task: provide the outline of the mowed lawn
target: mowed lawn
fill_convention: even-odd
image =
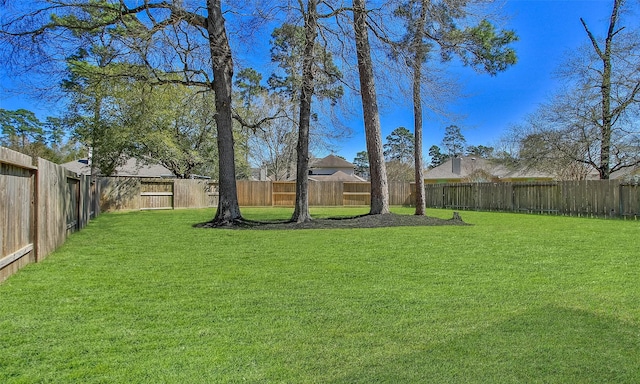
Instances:
[[[0,383],[70,382],[94,383],[640,383],[640,222],[496,213],[461,212],[462,218],[473,226],[414,227],[363,229],[271,231],[203,229],[193,228],[192,224],[212,219],[213,209],[103,214],[43,262],[29,266],[0,285]],[[291,209],[243,209],[247,219],[288,218]],[[365,213],[366,208],[350,209],[311,209],[316,217]],[[451,218],[452,211],[428,210],[428,215]],[[410,208],[395,208],[394,212],[412,214]]]

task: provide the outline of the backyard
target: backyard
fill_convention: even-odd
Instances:
[[[502,213],[460,212],[466,225],[433,225],[367,228],[236,230],[193,227],[213,218],[213,209],[112,213],[99,216],[41,263],[31,264],[0,285],[0,383],[62,382],[271,383],[448,383],[574,383],[638,383],[640,377],[640,221],[611,220]],[[254,220],[287,219],[292,210],[283,208],[245,208],[244,217]],[[367,208],[311,208],[313,217],[353,216],[365,213]],[[453,211],[429,209],[427,215],[449,220]],[[412,215],[413,209],[395,207],[394,213]]]

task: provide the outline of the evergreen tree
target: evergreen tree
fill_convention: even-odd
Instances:
[[[386,142],[383,146],[384,150],[384,154],[386,161],[397,161],[401,163],[409,164],[413,162],[414,158],[414,148],[415,142],[413,134],[409,130],[404,127],[397,127],[391,134],[386,137]]]
[[[447,154],[442,154],[440,149],[441,148],[436,145],[432,145],[429,150],[428,154],[431,158],[430,167],[434,168],[446,162],[449,157]]]
[[[445,128],[445,134],[443,139],[442,144],[445,148],[449,157],[455,157],[462,156],[466,147],[466,140],[462,134],[460,128],[455,125],[451,125]]]

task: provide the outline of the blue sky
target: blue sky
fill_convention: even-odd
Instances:
[[[514,44],[518,57],[518,64],[494,77],[484,74],[478,74],[469,68],[455,69],[455,75],[463,85],[463,92],[470,96],[453,103],[450,108],[455,112],[467,117],[450,123],[458,125],[470,145],[493,145],[511,125],[520,122],[557,89],[561,81],[553,73],[560,66],[568,51],[575,49],[589,41],[580,20],[582,16],[591,29],[602,35],[606,33],[612,2],[608,0],[507,0],[503,11],[511,17],[506,27],[515,30],[520,40]],[[413,131],[413,120],[411,107],[392,111],[385,111],[381,118],[383,138],[400,125]],[[424,126],[424,153],[432,144],[440,145],[447,122],[426,120]],[[353,138],[343,145],[339,154],[351,161],[356,153],[365,149],[362,123],[353,126],[355,132]]]
[[[553,73],[560,65],[567,52],[589,42],[580,21],[581,16],[596,34],[603,35],[606,31],[612,0],[506,0],[504,11],[510,18],[506,27],[515,30],[520,40],[514,44],[518,57],[518,64],[494,77],[475,73],[472,69],[452,69],[452,74],[463,84],[463,92],[469,96],[454,103],[450,107],[453,112],[467,116],[463,119],[449,122],[426,120],[424,130],[424,147],[425,155],[431,145],[440,145],[446,126],[450,124],[459,125],[469,145],[493,145],[510,125],[520,122],[557,89],[560,83]],[[8,92],[9,82],[4,73],[0,70],[1,82],[0,108],[9,109],[27,108],[34,111],[42,120],[51,114],[51,105]],[[389,106],[381,111],[381,122],[383,139],[397,127],[404,126],[412,130],[413,124],[412,110],[408,102],[407,107]],[[351,162],[357,152],[365,150],[364,130],[360,117],[347,123],[353,130],[353,137],[339,144],[337,153]],[[18,80],[12,86],[21,88]],[[327,153],[316,153],[321,156]]]

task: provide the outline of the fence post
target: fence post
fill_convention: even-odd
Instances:
[[[32,217],[31,240],[33,244],[34,260],[37,263],[40,259],[40,255],[39,238],[40,234],[39,229],[39,219],[40,221],[39,212],[40,212],[39,205],[40,204],[39,199],[39,179],[40,175],[38,165],[38,158],[32,158],[32,165],[35,167],[32,171],[32,194],[31,199]]]
[[[624,217],[625,212],[624,211],[623,192],[623,185],[621,182],[618,187],[619,201],[619,211],[618,216],[620,217]]]

